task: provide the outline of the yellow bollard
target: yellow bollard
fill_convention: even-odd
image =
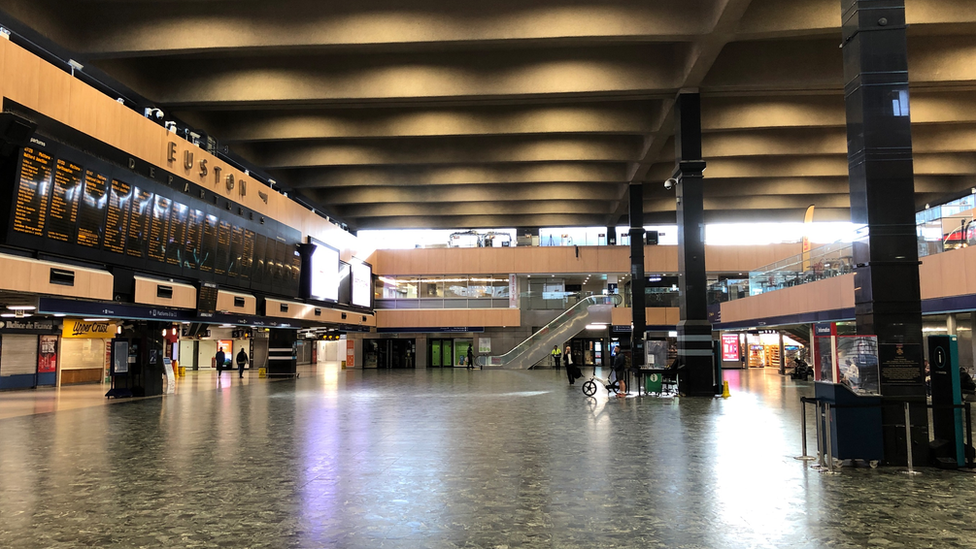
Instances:
[[[179,366],[178,376],[181,377],[185,377],[186,368],[183,366]]]
[[[723,381],[722,399],[723,398],[729,398],[730,396],[729,386],[728,381]]]
[[[267,377],[267,373],[266,368],[259,368],[258,371],[258,377],[261,378],[265,378]]]

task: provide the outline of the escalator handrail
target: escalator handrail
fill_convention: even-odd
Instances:
[[[477,357],[477,364],[482,367],[487,366],[491,363],[491,359],[499,360],[503,364],[507,362],[506,358],[513,358],[523,353],[527,350],[527,346],[531,347],[531,342],[549,329],[562,323],[565,319],[575,315],[575,312],[580,309],[587,309],[592,306],[599,305],[610,305],[617,306],[622,303],[622,296],[618,294],[611,294],[607,295],[595,295],[586,297],[564,311],[554,319],[521,342],[508,352],[502,355],[496,356],[481,356]]]

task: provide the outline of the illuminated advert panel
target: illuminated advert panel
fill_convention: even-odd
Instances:
[[[335,302],[339,301],[339,271],[340,255],[338,250],[316,239],[309,239],[316,247],[311,259],[311,297],[318,300]]]

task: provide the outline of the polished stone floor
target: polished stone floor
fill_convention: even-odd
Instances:
[[[183,381],[178,395],[105,405],[101,400],[44,413],[2,414],[5,404],[23,394],[0,393],[0,548],[146,547],[355,548],[587,548],[598,547],[671,548],[976,547],[976,475],[930,469],[912,478],[893,468],[844,468],[838,476],[824,476],[792,457],[799,453],[798,398],[812,389],[768,371],[726,372],[733,390],[731,399],[606,398],[605,391],[588,400],[557,371],[491,372],[460,370],[344,371],[332,366],[304,373],[299,380],[224,379],[219,387],[207,372]]]

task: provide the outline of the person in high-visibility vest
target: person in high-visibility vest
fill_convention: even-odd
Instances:
[[[553,358],[554,368],[559,369],[561,366],[561,360],[562,354],[560,349],[558,345],[554,345],[553,349],[551,354]]]

